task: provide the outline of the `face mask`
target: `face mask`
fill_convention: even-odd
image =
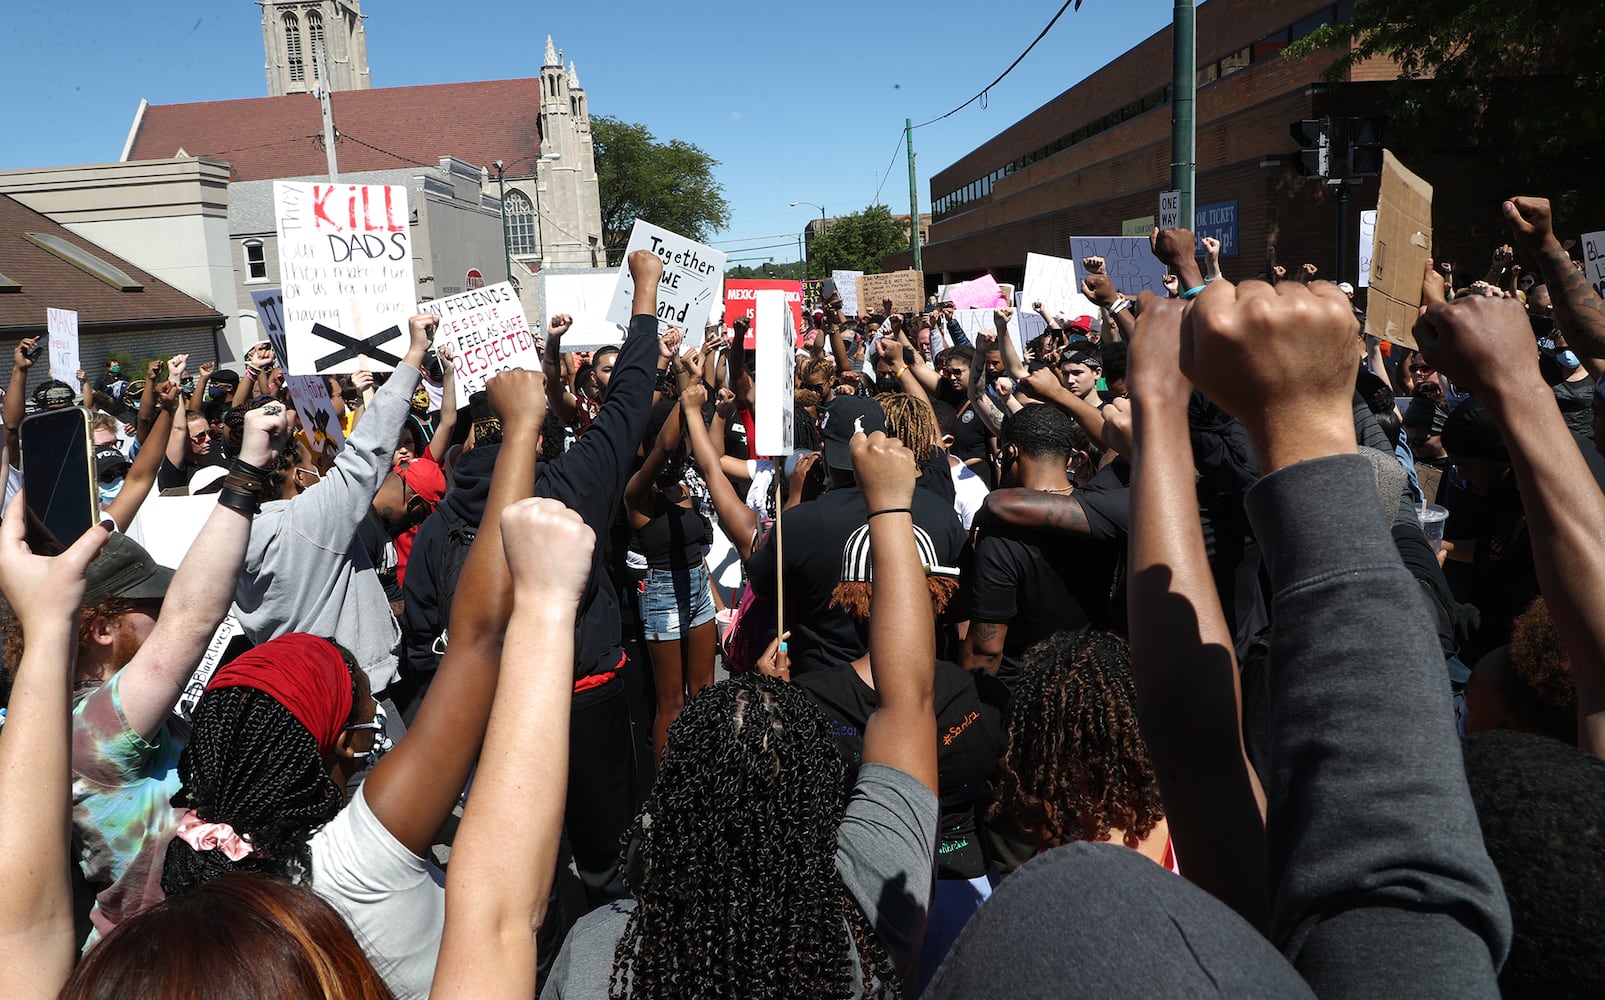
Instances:
[[[120,477],[110,482],[99,482],[98,487],[99,499],[102,504],[108,504],[112,502],[122,489],[124,482],[124,477]]]

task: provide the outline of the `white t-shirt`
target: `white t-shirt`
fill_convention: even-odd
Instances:
[[[972,469],[950,455],[948,460],[955,491],[954,507],[966,531],[971,530],[973,518],[981,509],[990,491],[985,483]]]
[[[313,889],[342,914],[369,958],[399,1000],[427,1000],[438,957],[445,915],[444,873],[402,846],[374,816],[360,787],[346,808],[311,839]]]

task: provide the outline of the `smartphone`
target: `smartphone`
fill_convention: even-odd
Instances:
[[[48,344],[47,338],[41,337],[37,339],[35,347],[26,353],[30,360],[36,361],[43,355]]]
[[[26,500],[26,539],[34,554],[54,555],[64,551],[100,520],[89,410],[80,406],[38,413],[24,419],[19,429],[22,475]]]

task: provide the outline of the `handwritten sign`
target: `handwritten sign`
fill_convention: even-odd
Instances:
[[[1360,212],[1358,271],[1358,287],[1368,287],[1370,276],[1375,236],[1377,213],[1375,209]]]
[[[993,276],[989,273],[978,278],[948,287],[945,298],[951,300],[957,309],[993,309],[1006,304],[1002,290]]]
[[[1164,297],[1167,293],[1162,283],[1167,267],[1153,255],[1148,237],[1071,237],[1071,254],[1076,270],[1077,287],[1085,276],[1081,262],[1086,256],[1101,256],[1105,262],[1105,272],[1109,274],[1116,290],[1133,297],[1146,289]]]
[[[1080,290],[1076,275],[1076,265],[1071,259],[1028,252],[1021,301],[1021,309],[1033,311],[1032,303],[1040,302],[1049,315],[1064,315],[1072,319],[1082,316],[1098,317],[1100,311]]]
[[[339,419],[335,414],[327,386],[321,375],[286,375],[285,383],[300,419],[302,431],[310,449],[318,456],[321,469],[326,469],[345,442]],[[285,310],[280,289],[254,290],[252,296],[263,331],[283,366],[286,346]]]
[[[856,316],[860,314],[861,302],[857,294],[858,279],[863,276],[863,272],[855,270],[832,270],[831,275],[842,298],[842,311],[845,316]]]
[[[277,181],[274,188],[287,349],[286,372],[299,375],[392,369],[399,363],[409,344],[407,325],[416,297],[406,187]]]
[[[435,335],[435,345],[450,345],[455,376],[455,407],[460,409],[468,405],[471,394],[483,390],[490,376],[512,369],[541,370],[541,360],[536,338],[530,330],[518,297],[509,283],[503,282],[417,305],[418,311],[439,317],[440,322]]]
[[[698,342],[716,302],[726,263],[726,254],[641,220],[636,219],[626,250],[626,259],[619,267],[616,289],[606,319],[627,328],[633,311],[634,286],[628,268],[628,255],[638,250],[648,250],[659,256],[664,265],[657,296],[660,331],[672,323],[685,332],[688,343]]]
[[[724,322],[729,325],[742,318],[752,319],[756,308],[757,296],[766,291],[774,291],[782,294],[790,312],[794,331],[803,329],[801,283],[796,281],[776,280],[752,280],[730,279],[725,283]],[[749,328],[743,347],[750,350],[756,347],[756,322]]]
[[[857,300],[862,310],[873,313],[878,311],[882,300],[890,298],[895,312],[919,312],[925,308],[925,279],[922,271],[907,270],[874,274],[861,275],[856,280]]]
[[[757,454],[781,459],[790,455],[794,447],[794,375],[796,327],[792,324],[793,310],[784,291],[766,289],[754,292],[752,329],[755,337],[754,447]]]
[[[591,269],[564,271],[543,269],[539,274],[542,330],[548,329],[553,316],[565,314],[572,318],[573,324],[563,338],[561,346],[564,352],[593,351],[605,346],[621,346],[624,338],[624,329],[606,318],[617,288],[617,272],[612,269]]]
[[[997,334],[993,309],[955,309],[954,318],[974,343],[979,343],[977,336],[982,333],[992,336]],[[1024,343],[1020,322],[1020,316],[1017,312],[1012,314],[1007,324],[1007,331],[1017,350],[1023,351]]]
[[[77,373],[82,367],[79,354],[78,312],[71,310],[47,308],[48,352],[52,377],[72,387],[76,393],[81,388],[77,379]]]

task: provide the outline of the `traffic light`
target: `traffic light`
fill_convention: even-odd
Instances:
[[[1379,175],[1382,168],[1385,119],[1381,117],[1360,117],[1349,120],[1349,176]]]
[[[1290,134],[1300,148],[1293,161],[1295,167],[1302,175],[1325,178],[1331,175],[1330,151],[1331,147],[1331,124],[1329,119],[1306,119],[1291,124]]]

